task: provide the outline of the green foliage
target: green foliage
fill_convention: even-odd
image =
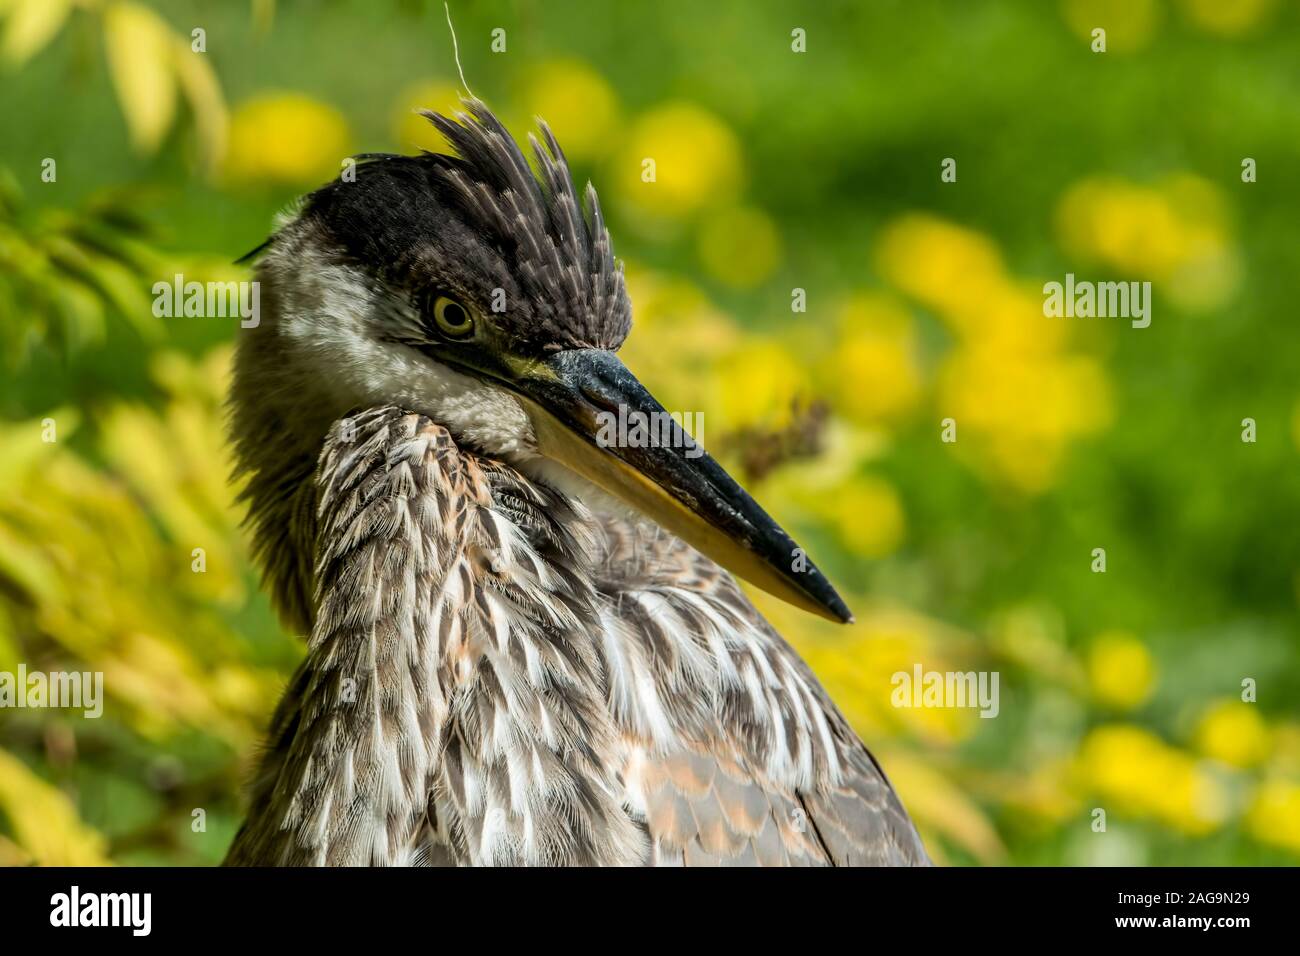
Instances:
[[[29,213],[11,169],[0,170],[0,325],[11,372],[38,342],[62,353],[104,341],[109,319],[133,326],[144,339],[157,342],[163,330],[151,312],[144,281],[159,272],[160,258],[147,244],[147,228],[137,212],[139,197],[125,192],[109,194],[74,212],[48,209]]]

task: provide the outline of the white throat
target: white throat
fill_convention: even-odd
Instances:
[[[294,422],[293,410],[309,421],[332,421],[354,409],[393,404],[425,415],[447,428],[458,441],[510,462],[532,458],[536,442],[531,424],[521,405],[510,392],[459,372],[410,347],[386,339],[385,327],[417,320],[411,308],[394,302],[359,270],[323,254],[312,242],[286,242],[265,258],[263,268],[274,286],[276,348],[283,362],[279,369],[264,369],[279,380],[276,399],[291,406],[285,419]]]

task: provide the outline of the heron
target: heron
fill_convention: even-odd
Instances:
[[[249,811],[225,859],[228,865],[927,865],[918,833],[884,773],[806,665],[745,596],[733,574],[802,609],[842,623],[853,619],[842,598],[787,534],[713,458],[688,442],[597,441],[600,417],[617,409],[667,414],[616,355],[631,328],[631,303],[594,187],[578,192],[557,139],[541,119],[525,150],[483,102],[469,97],[453,116],[423,111],[451,148],[417,155],[364,154],[350,172],[305,197],[255,253],[263,315],[238,343],[230,395],[231,425],[255,559],[281,620],[307,640],[306,653],[278,704],[250,788]]]

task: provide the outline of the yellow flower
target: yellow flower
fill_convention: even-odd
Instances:
[[[979,233],[924,214],[908,214],[890,224],[883,232],[876,246],[876,264],[881,273],[896,286],[927,305],[940,309],[959,310],[985,300],[985,294],[992,284],[1002,281],[1003,265],[996,243]]]
[[[520,99],[525,104],[530,120],[535,116],[545,120],[553,131],[568,157],[576,161],[589,161],[605,155],[614,141],[619,110],[616,96],[607,81],[586,63],[571,59],[561,59],[544,63],[527,72],[520,87]]]
[[[718,425],[713,427],[714,433],[729,432],[751,425],[761,425],[768,428],[780,428],[790,423],[793,400],[808,393],[808,381],[804,367],[788,348],[775,341],[762,338],[750,338],[717,364],[714,386],[716,397],[711,407],[720,410]]]
[[[1153,190],[1110,177],[1084,179],[1067,189],[1058,206],[1057,221],[1063,244],[1071,255],[1102,261],[1138,273],[1153,274],[1162,278],[1168,275],[1183,254],[1182,236],[1176,216],[1161,196]]]
[[[1230,237],[1228,208],[1220,191],[1208,181],[1180,173],[1149,187],[1110,177],[1087,178],[1073,185],[1063,196],[1057,208],[1057,228],[1063,245],[1070,255],[1115,267],[1137,278],[1150,278],[1179,306],[1190,309],[1210,309],[1222,305],[1237,291],[1241,273],[1240,257]]]
[[[1203,835],[1214,831],[1227,816],[1227,801],[1221,785],[1188,755],[1168,745],[1145,729],[1130,725],[1111,725],[1094,729],[1084,741],[1076,761],[1076,774],[1084,788],[1101,799],[1103,807],[1154,819],[1188,834]]]
[[[336,109],[302,94],[292,93],[273,93],[258,96],[243,103],[236,110],[231,122],[230,145],[225,171],[231,180],[244,183],[302,186],[316,184],[337,175],[349,153],[349,133],[345,120]]]
[[[1087,672],[1093,696],[1106,705],[1124,710],[1136,708],[1147,700],[1153,688],[1155,679],[1155,664],[1145,645],[1131,634],[1113,631],[1102,634],[1093,641],[1087,655]]]
[[[1249,833],[1258,841],[1279,846],[1300,854],[1300,784],[1287,780],[1273,779],[1261,784],[1245,817],[1245,824]]]
[[[1126,53],[1138,50],[1146,46],[1161,20],[1161,9],[1156,0],[1064,0],[1062,5],[1064,18],[1076,35],[1091,45],[1093,29],[1100,28],[1106,29],[1107,52]]]
[[[403,91],[394,108],[392,126],[393,136],[400,151],[411,152],[423,149],[433,152],[447,152],[448,144],[436,127],[424,116],[416,111],[426,109],[452,117],[458,112],[466,109],[460,100],[459,88],[454,84],[443,80],[433,79],[414,84]]]
[[[726,204],[739,194],[744,178],[740,144],[733,132],[714,114],[691,102],[673,102],[658,107],[638,118],[632,126],[625,148],[620,152],[614,184],[619,196],[645,213],[670,219],[687,217],[705,207]]]
[[[1271,743],[1269,730],[1256,705],[1232,699],[1216,702],[1202,717],[1196,728],[1195,737],[1199,750],[1209,757],[1237,767],[1249,767],[1260,763],[1269,756]]]
[[[1065,321],[1045,318],[1042,286],[1018,283],[1008,279],[988,282],[978,299],[966,301],[941,315],[969,346],[1001,351],[1020,356],[1044,355],[1063,350],[1071,328]]]
[[[1094,359],[1080,356],[1021,357],[996,347],[961,349],[946,359],[939,374],[938,407],[942,417],[952,417],[958,422],[956,453],[1025,493],[1039,493],[1053,484],[1071,440],[1099,431],[1111,421],[1110,389],[1105,373]]]
[[[1268,19],[1278,4],[1275,0],[1199,0],[1179,0],[1185,16],[1195,24],[1208,31],[1231,37],[1241,36],[1251,31]]]
[[[904,536],[905,522],[903,507],[896,491],[888,481],[872,476],[860,476],[838,489],[824,500],[834,503],[834,524],[837,534],[851,552],[864,558],[877,559],[885,557],[897,550]]]
[[[954,452],[981,469],[1026,493],[1042,492],[1053,483],[1071,441],[1107,427],[1112,416],[1109,383],[1096,359],[1064,353],[1068,332],[1065,323],[1044,317],[1041,293],[1007,276],[996,242],[977,232],[925,214],[908,214],[889,224],[882,232],[875,254],[877,268],[891,283],[933,309],[959,336],[959,346],[944,359],[937,380],[938,417],[955,419],[959,430]]]
[[[833,349],[824,360],[819,378],[820,387],[832,398],[836,407],[864,423],[896,418],[910,411],[919,400],[922,384],[916,355],[917,347],[911,316],[901,305],[883,296],[862,294],[853,297],[839,306],[837,324],[838,337]]]
[[[779,264],[781,256],[781,239],[772,220],[758,208],[736,206],[711,212],[702,223],[698,239],[698,253],[706,271],[714,278],[737,288],[750,288],[768,279]]]

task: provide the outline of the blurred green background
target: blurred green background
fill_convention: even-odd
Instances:
[[[1300,5],[1290,0],[1066,0],[1059,2],[698,3],[459,2],[452,6],[468,83],[522,135],[534,114],[551,122],[579,178],[595,181],[628,273],[636,316],[625,358],[669,408],[705,411],[706,441],[814,555],[859,615],[856,626],[836,628],[756,594],[761,607],[806,656],[892,777],[938,862],[954,864],[1295,864],[1300,856],[1300,534],[1300,350],[1294,318],[1300,200]],[[236,320],[153,317],[150,288],[158,280],[249,277],[231,261],[257,245],[292,198],[334,176],[349,153],[441,146],[413,107],[455,108],[456,72],[441,2],[0,0],[0,670],[102,670],[107,700],[101,720],[62,710],[0,710],[0,863],[215,864],[240,821],[242,793],[266,720],[303,644],[278,626],[249,562],[224,443],[222,401]],[[1069,272],[1083,279],[1152,281],[1152,322],[1043,318],[1042,285]],[[1001,713],[891,707],[891,676],[920,662],[927,670],[995,670],[1001,675]],[[640,181],[644,157],[656,159],[658,182]],[[1242,159],[1256,160],[1258,182],[1242,182]],[[941,182],[943,159],[956,159],[957,182]],[[957,442],[940,441],[943,419],[957,422]],[[1091,50],[1093,28],[1106,29],[1106,53]],[[807,312],[791,311],[792,289],[805,290]]]

